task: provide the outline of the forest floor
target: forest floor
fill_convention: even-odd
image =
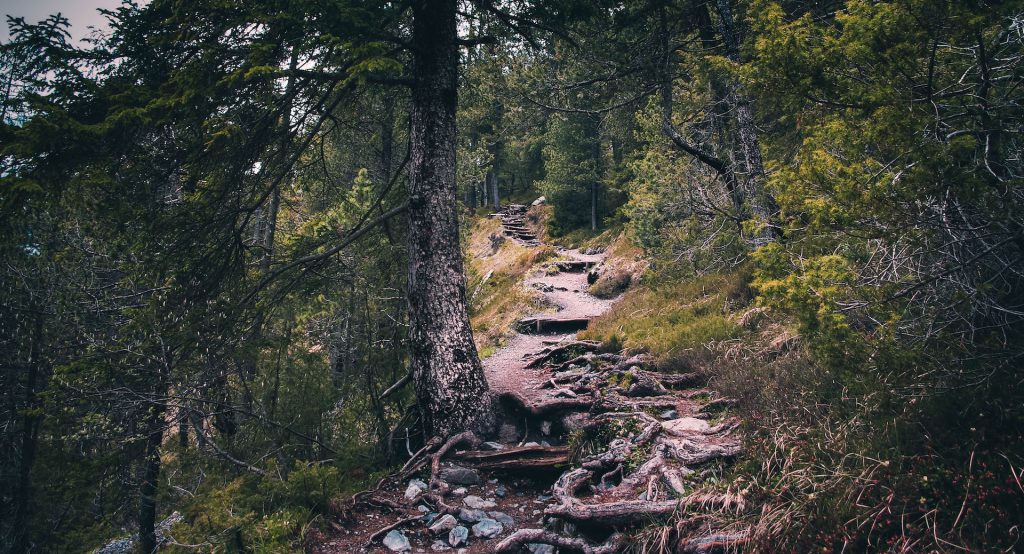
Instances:
[[[424,447],[399,471],[382,480],[376,488],[338,503],[328,527],[307,533],[307,550],[319,554],[350,552],[529,552],[535,554],[620,552],[628,543],[647,542],[663,551],[714,552],[734,547],[744,542],[744,532],[717,526],[715,513],[743,509],[744,496],[705,483],[701,466],[738,455],[741,442],[732,435],[739,423],[721,411],[731,403],[702,387],[707,379],[699,373],[665,374],[656,372],[645,354],[609,352],[600,343],[578,340],[575,334],[612,307],[614,300],[596,298],[587,291],[604,267],[606,253],[556,248],[556,256],[532,268],[520,285],[539,291],[552,311],[542,311],[520,320],[518,332],[482,363],[500,416],[494,432],[482,438],[468,433]],[[506,237],[528,248],[544,247],[523,221],[525,206],[511,206],[500,215]]]

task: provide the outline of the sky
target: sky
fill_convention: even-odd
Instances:
[[[3,17],[0,21],[0,41],[6,42],[9,38],[6,16],[24,17],[28,22],[37,22],[52,14],[59,12],[69,19],[72,26],[71,31],[72,38],[76,41],[87,36],[90,31],[88,27],[105,27],[105,18],[97,12],[97,8],[113,9],[121,4],[121,0],[0,0],[0,13]]]

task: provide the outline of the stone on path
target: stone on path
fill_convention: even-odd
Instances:
[[[469,535],[469,529],[463,526],[458,526],[449,531],[448,543],[453,547],[457,547],[467,543]]]
[[[492,538],[500,534],[503,530],[502,524],[492,519],[484,518],[472,527],[472,532],[474,536],[486,539]]]
[[[515,527],[515,522],[513,518],[507,514],[502,512],[492,511],[487,513],[488,516],[504,526],[505,527],[511,528]]]
[[[464,498],[463,502],[468,507],[475,510],[484,510],[491,509],[496,507],[496,503],[492,501],[484,499],[475,495],[469,495]]]
[[[704,433],[710,428],[709,422],[701,419],[690,417],[685,417],[663,422],[662,427],[664,431],[672,435],[681,436]]]
[[[475,470],[459,466],[452,466],[442,469],[439,473],[439,478],[448,483],[456,485],[477,485],[481,483],[481,479],[479,475]]]
[[[486,518],[486,514],[482,510],[474,509],[460,508],[459,513],[459,519],[468,523],[474,523]]]
[[[386,534],[383,540],[383,545],[393,552],[407,552],[411,549],[411,545],[408,539],[401,531],[396,530],[392,530]]]
[[[530,554],[555,554],[555,550],[554,546],[548,544],[538,543],[530,543],[526,545],[526,546]]]
[[[429,528],[432,534],[437,535],[444,533],[449,532],[457,526],[458,522],[455,517],[449,514],[446,514],[433,523]]]
[[[405,498],[410,501],[415,500],[420,494],[428,489],[427,484],[418,479],[411,479],[405,492]]]

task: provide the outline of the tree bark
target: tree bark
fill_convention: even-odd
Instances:
[[[163,416],[165,409],[163,403],[151,408],[150,416],[147,421],[147,438],[142,473],[137,521],[138,527],[138,550],[140,554],[151,554],[156,551],[158,545],[155,532],[155,527],[157,511],[156,496],[161,465],[160,454],[160,447],[163,434]]]
[[[493,168],[487,171],[486,179],[487,187],[491,195],[494,211],[500,211],[500,198],[498,186],[498,180],[495,168]]]
[[[473,339],[467,311],[464,270],[456,208],[455,149],[458,56],[455,0],[420,0],[413,2],[412,46],[414,83],[412,90],[410,191],[409,208],[410,240],[410,267],[408,292],[411,364],[424,430],[428,436],[447,436],[479,424],[486,409],[488,387]]]
[[[41,316],[36,316],[28,363],[28,373],[26,385],[26,399],[22,430],[21,459],[18,468],[19,479],[14,510],[13,524],[11,529],[14,534],[11,550],[12,554],[20,554],[29,550],[27,531],[29,515],[29,500],[31,493],[31,471],[34,464],[41,417],[34,412],[39,406],[37,395],[38,382],[41,376],[41,360],[43,333],[43,320]]]
[[[756,248],[778,239],[778,227],[773,224],[779,210],[775,200],[765,189],[766,175],[764,169],[757,131],[754,121],[752,103],[742,90],[740,84],[735,78],[729,84],[730,93],[729,98],[735,112],[740,144],[746,168],[747,178],[742,184],[749,211],[759,226],[752,237],[752,246]],[[731,0],[716,0],[715,6],[719,16],[720,28],[727,58],[734,63],[740,63],[739,39],[736,33]]]

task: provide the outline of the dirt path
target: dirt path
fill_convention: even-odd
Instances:
[[[543,369],[530,369],[525,367],[529,360],[541,354],[544,349],[576,339],[576,333],[554,333],[529,334],[518,333],[503,347],[483,361],[486,376],[492,391],[498,395],[515,390],[526,391],[532,390],[545,380]],[[526,280],[524,285],[540,289],[548,303],[557,307],[556,313],[542,312],[533,315],[540,318],[548,317],[589,319],[599,316],[611,308],[613,301],[599,299],[587,293],[588,285],[586,272],[562,272],[546,275],[540,270],[538,274]],[[604,260],[604,254],[584,255],[577,250],[559,249],[562,258],[575,261],[584,261],[597,264]]]

